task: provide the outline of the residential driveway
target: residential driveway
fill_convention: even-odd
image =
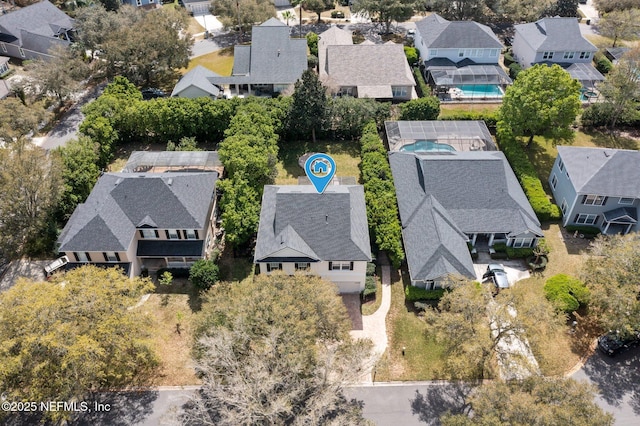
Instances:
[[[530,273],[523,260],[507,260],[499,259],[495,260],[479,258],[483,263],[474,263],[474,269],[476,274],[476,278],[479,282],[483,282],[482,276],[486,271],[489,263],[497,263],[503,265],[510,285],[512,285],[519,281],[530,277]]]
[[[341,296],[343,303],[345,306],[350,319],[351,320],[352,330],[363,330],[363,324],[361,310],[361,303],[360,294],[342,294]]]
[[[594,21],[599,19],[599,13],[595,6],[594,1],[595,0],[587,0],[587,4],[579,4],[579,10],[584,14],[587,19],[591,19],[592,24]]]
[[[45,277],[44,272],[44,266],[51,262],[48,260],[37,260],[22,259],[18,260],[12,261],[6,270],[2,275],[0,279],[0,292],[8,289],[14,285],[19,278],[27,278],[36,281],[43,281]]]
[[[571,377],[577,380],[588,382],[598,387],[599,391],[595,401],[602,409],[613,414],[615,418],[615,424],[621,426],[636,425],[640,424],[640,347],[628,351],[613,358],[608,357],[597,352],[592,355],[581,369],[574,373]]]

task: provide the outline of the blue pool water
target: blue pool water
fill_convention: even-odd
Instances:
[[[400,148],[400,151],[411,152],[455,152],[455,149],[451,146],[447,144],[438,143],[434,141],[426,140],[419,140],[412,144],[405,145]]]
[[[461,85],[456,87],[462,91],[464,97],[490,97],[494,98],[503,96],[503,93],[499,85],[491,85],[487,84],[485,85]]]

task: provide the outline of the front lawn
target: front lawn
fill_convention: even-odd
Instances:
[[[472,112],[476,113],[489,114],[495,113],[500,108],[501,104],[464,103],[465,104],[457,103],[448,103],[442,102],[440,105],[440,114],[438,118],[442,119],[449,116],[459,115]]]
[[[306,176],[303,168],[299,166],[298,160],[303,154],[312,152],[329,154],[333,158],[336,163],[336,176],[345,177],[355,177],[358,183],[360,179],[360,172],[359,168],[360,158],[360,147],[358,141],[317,141],[315,144],[310,141],[303,141],[281,142],[279,151],[277,168],[278,172],[275,184],[280,185],[286,185],[297,184],[299,176]]]
[[[387,319],[387,330],[389,346],[376,367],[375,381],[411,381],[440,379],[444,355],[442,347],[426,334],[426,324],[416,313],[405,304],[405,297],[402,279],[393,270],[392,275],[392,294],[391,307]],[[404,277],[408,282],[408,274],[404,273]]]

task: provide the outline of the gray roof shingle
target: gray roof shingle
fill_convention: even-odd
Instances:
[[[625,197],[640,198],[640,151],[602,148],[558,146],[558,153],[564,164],[576,191],[585,194]]]
[[[544,18],[532,23],[519,24],[514,26],[516,35],[520,34],[533,48],[536,52],[545,51],[588,51],[593,52],[598,51],[596,47],[582,36],[580,30],[578,22],[576,18],[555,17],[551,18]]]
[[[270,186],[264,188],[260,221],[254,259],[258,262],[274,257],[283,249],[289,249],[299,253],[301,257],[325,261],[365,261],[371,259],[369,237],[363,187],[359,185],[330,185],[321,195],[310,185]]]
[[[181,78],[172,91],[171,96],[178,96],[183,91],[189,87],[194,86],[208,93],[213,96],[217,96],[220,92],[219,88],[211,83],[208,78],[219,76],[218,74],[200,65],[198,65],[188,72]]]
[[[503,153],[496,151],[479,151],[429,155],[400,152],[393,152],[389,154],[403,230],[403,237],[411,274],[413,280],[425,280],[440,276],[443,268],[452,268],[447,272],[472,277],[471,259],[466,245],[466,234],[481,233],[503,233],[513,236],[528,232],[543,236],[539,222]]]
[[[494,48],[500,49],[504,46],[489,27],[472,21],[448,21],[437,14],[433,14],[415,23],[416,27],[422,38],[426,47],[431,49],[446,48],[483,48],[487,49]]]
[[[218,175],[215,171],[206,173],[108,173],[101,176],[85,203],[78,206],[64,228],[58,240],[60,251],[120,251],[128,249],[138,227],[156,227],[160,229],[202,229],[206,224],[207,216],[215,191],[215,185]]]

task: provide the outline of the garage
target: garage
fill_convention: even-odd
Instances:
[[[338,286],[340,294],[341,293],[358,293],[362,291],[360,286],[360,282],[336,282],[334,283]]]

